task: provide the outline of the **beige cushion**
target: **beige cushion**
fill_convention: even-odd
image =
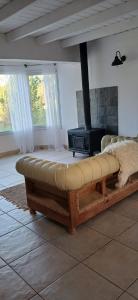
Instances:
[[[110,153],[115,156],[118,160],[120,164],[120,170],[118,178],[118,186],[120,187],[124,186],[128,179],[130,175],[134,174],[134,173],[138,172],[138,143],[134,141],[126,140],[125,141],[117,142],[111,144],[106,147],[103,152],[106,153]]]
[[[113,156],[108,154],[100,154],[100,155],[82,160],[76,163],[68,165],[35,158],[28,156],[22,158],[17,162],[16,167],[17,171],[22,174],[26,177],[41,181],[51,185],[55,186],[61,190],[73,190],[81,188],[84,185],[92,181],[100,178],[107,175],[119,171],[119,163],[117,159]]]
[[[107,145],[111,143],[111,139],[114,137],[118,137],[114,135],[106,135],[102,137],[101,144],[101,152],[104,150]]]
[[[137,142],[138,142],[138,136],[136,137],[121,136],[113,135],[107,135],[103,136],[103,137],[101,141],[101,153],[105,148],[106,146],[112,143],[118,142],[126,140],[133,140]]]

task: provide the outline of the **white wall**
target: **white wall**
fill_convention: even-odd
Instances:
[[[0,135],[0,153],[7,152],[9,151],[16,150],[17,146],[16,148],[16,145],[13,134],[9,134],[9,133],[5,135],[3,134]]]
[[[76,99],[76,91],[82,89],[81,80],[81,74],[80,63],[61,63],[63,64],[58,64],[58,74],[59,82],[60,98],[61,110],[62,124],[63,128],[65,131],[65,140],[67,144],[67,134],[66,134],[68,129],[74,128],[78,126],[77,110]]]
[[[7,61],[11,60],[16,62],[17,60],[19,61],[23,60],[25,64],[28,61],[34,61],[34,63],[44,62],[49,61],[57,61],[62,62],[66,61],[74,62],[79,61],[79,50],[77,46],[68,48],[62,48],[59,42],[54,42],[43,46],[36,43],[34,39],[32,38],[25,38],[25,39],[14,42],[10,42],[5,38],[0,36],[0,61]]]
[[[0,153],[3,153],[11,151],[18,149],[17,148],[14,136],[12,133],[5,133],[7,134],[2,133],[1,135],[0,133]],[[46,145],[47,136],[46,134],[46,130],[44,129],[36,129],[34,132],[34,144],[37,145]]]
[[[119,106],[118,110],[119,112],[119,134],[126,135],[134,136],[138,134],[138,29],[133,31],[127,32],[117,35],[92,42],[88,43],[89,70],[90,76],[90,88],[97,88],[109,86],[118,86]],[[122,66],[116,67],[112,67],[111,64],[114,58],[116,50],[120,50],[121,54],[127,56],[127,60]]]
[[[89,70],[90,78],[90,88],[97,88],[116,85],[118,86],[119,96],[119,134],[121,134],[133,136],[138,134],[138,30],[128,32],[124,33],[92,42],[88,43]],[[81,80],[80,63],[60,63],[58,64],[61,112],[62,122],[65,132],[70,128],[74,128],[78,126],[77,117],[76,95],[76,91],[82,89]],[[0,138],[0,152],[6,152],[15,149],[15,142],[12,135],[3,136],[3,134]],[[121,67],[113,67],[111,66],[116,50],[120,50],[121,54],[127,56],[127,61]],[[45,129],[40,131],[36,131],[35,136],[35,144],[46,145],[46,133]],[[67,135],[65,134],[66,138],[66,144],[67,142]]]

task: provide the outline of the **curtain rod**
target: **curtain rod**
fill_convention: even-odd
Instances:
[[[6,67],[4,66],[11,67],[17,67],[20,66],[18,67],[24,66],[25,68],[33,66],[42,66],[47,64],[35,64],[27,65],[29,64],[24,64],[22,65],[0,65],[0,67]],[[54,66],[56,66],[56,63],[53,63]],[[48,64],[50,64],[49,62]]]

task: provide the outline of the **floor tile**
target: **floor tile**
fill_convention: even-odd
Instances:
[[[31,298],[35,293],[33,289],[25,283],[25,281],[20,278],[10,267],[7,266],[0,269],[0,299],[5,300],[26,300]]]
[[[10,232],[22,226],[21,223],[18,222],[9,216],[5,214],[4,214],[0,216],[0,236],[1,236]]]
[[[128,288],[127,292],[131,295],[135,297],[137,300],[138,298],[138,279]]]
[[[18,175],[19,173],[16,171],[15,166],[14,167],[10,169],[10,173],[14,175]]]
[[[29,211],[29,210],[24,211],[23,209],[18,209],[18,208],[13,210],[9,212],[8,211],[8,215],[9,215],[14,218],[18,221],[25,225],[29,223],[34,221],[35,220],[39,219],[43,217],[43,215],[39,213],[37,213],[34,215],[32,215]]]
[[[122,243],[127,246],[136,250],[138,250],[138,223],[136,223],[136,224],[126,231],[116,238],[116,240],[120,241]]]
[[[29,300],[42,300],[42,298],[38,295],[35,296]]]
[[[49,300],[103,300],[115,300],[122,292],[119,288],[115,287],[115,286],[104,279],[94,272],[82,265],[79,265],[69,272],[67,273],[46,289],[39,293],[41,294],[44,299]]]
[[[9,188],[20,184],[24,183],[24,180],[20,179],[22,180],[17,180],[11,183],[7,183],[6,186],[6,188]]]
[[[87,257],[91,254],[95,252],[95,251],[103,246],[111,240],[108,238],[98,233],[92,229],[88,228],[85,226],[78,229],[76,233],[72,235],[70,235],[67,233],[64,235],[63,235],[55,240],[52,241],[52,245],[53,244],[59,248],[62,249],[69,254],[75,257],[76,259],[81,260],[85,259]]]
[[[120,215],[126,216],[127,217],[133,220],[138,220],[138,192],[135,193],[123,200],[117,204],[113,206],[112,206],[111,210],[119,214]]]
[[[87,225],[110,237],[114,237],[120,234],[125,230],[131,226],[136,222],[131,220],[125,217],[117,214],[111,211],[108,210],[100,214],[93,219],[88,222],[87,221]]]
[[[6,177],[10,175],[10,173],[6,171],[0,170],[0,179]]]
[[[4,214],[4,212],[0,210],[0,215]]]
[[[60,225],[60,224],[54,222],[46,219],[47,218],[43,218],[28,224],[26,226],[43,237],[43,238],[47,240],[54,239],[62,235],[66,232],[66,228],[65,227]]]
[[[119,297],[118,300],[135,300],[135,298],[134,298],[128,294],[126,293],[125,293]]]
[[[72,259],[71,257],[67,255],[63,252],[59,250],[55,247],[51,245],[47,244],[48,245],[43,245],[27,254],[19,259],[11,263],[11,265],[17,273],[21,275],[21,277],[25,279],[34,289],[37,292],[39,292],[61,276],[64,273],[69,270],[74,266],[76,265],[76,260]]]
[[[12,175],[2,178],[0,178],[0,184],[6,186],[15,182],[22,179],[22,176],[17,174],[18,175]]]
[[[0,238],[0,257],[2,257],[8,263],[26,254],[30,251],[38,247],[44,243],[45,241],[39,236],[27,228],[26,227],[22,227],[12,232],[1,237]]]
[[[1,191],[6,188],[5,186],[0,184],[0,191]]]
[[[110,280],[121,288],[123,289],[127,289],[130,284],[137,278],[138,274],[138,253],[135,251],[122,245],[115,241],[113,241],[107,245],[103,248],[87,259],[84,263],[97,272],[105,277]]]
[[[16,206],[10,202],[3,198],[4,199],[0,199],[0,210],[4,211],[5,212],[11,211],[12,210],[16,208]]]
[[[4,267],[6,264],[0,257],[0,268]]]
[[[10,202],[4,203],[4,199],[0,197],[1,204],[3,208],[0,207],[0,271],[3,274],[3,280],[0,273],[0,287],[4,285],[10,287],[4,291],[0,289],[0,299],[5,300],[39,300],[43,299],[52,300],[90,300],[118,300],[131,300],[138,299],[138,286],[136,278],[138,278],[138,260],[136,250],[138,250],[137,234],[138,230],[138,225],[133,224],[138,220],[138,194],[137,192],[114,206],[107,211],[88,222],[87,226],[80,226],[75,235],[69,235],[64,227],[50,221],[39,214],[32,216],[29,212],[13,207]],[[7,158],[0,159],[1,164],[0,175],[0,190],[23,182],[24,178],[16,172],[15,165],[17,160],[23,156],[18,154]],[[42,158],[65,163],[71,163],[86,158],[82,155],[76,154],[75,158],[72,157],[72,153],[68,151],[38,151],[30,155]],[[14,267],[17,272],[24,278],[24,280],[19,277],[14,271],[7,266],[5,261]],[[90,255],[90,257],[84,261],[89,267],[80,264],[79,267],[77,260],[83,260]],[[35,295],[35,292],[23,281],[25,280],[41,295]],[[118,285],[123,289],[129,288],[124,294],[114,284]],[[112,283],[100,276],[100,274],[111,281]],[[117,241],[109,241],[113,237]],[[21,295],[18,293],[21,289]],[[41,237],[45,239],[43,242]],[[5,212],[8,212],[7,217]],[[70,254],[74,259],[69,256]],[[95,271],[99,273],[99,276]]]

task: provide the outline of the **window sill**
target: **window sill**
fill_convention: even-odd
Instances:
[[[4,132],[0,132],[0,136],[9,135],[13,135],[13,131],[2,131]]]
[[[33,130],[35,131],[36,130],[47,130],[47,127],[45,126],[33,126]]]
[[[45,126],[33,126],[33,130],[36,131],[43,130],[47,130],[47,127]],[[9,135],[13,135],[13,131],[11,130],[7,131],[0,132],[0,136]]]

